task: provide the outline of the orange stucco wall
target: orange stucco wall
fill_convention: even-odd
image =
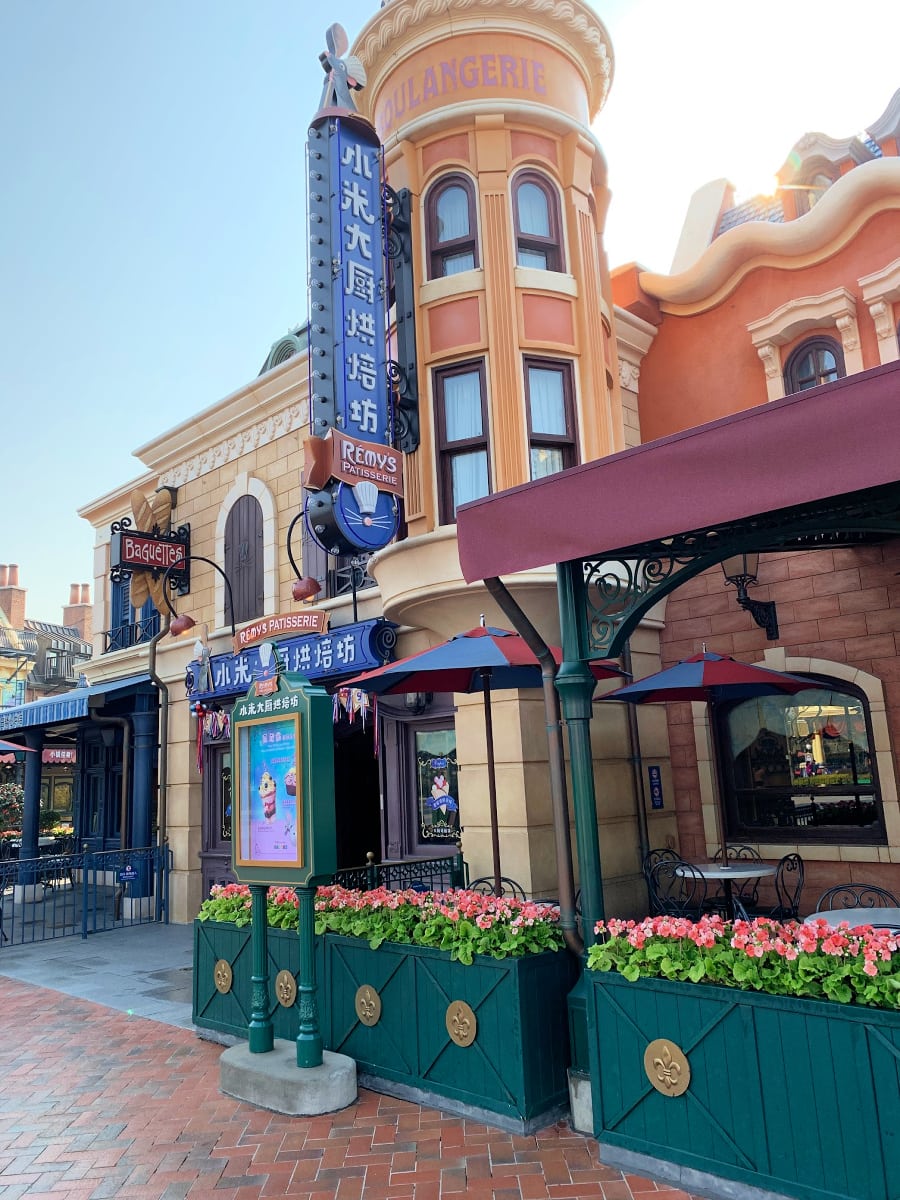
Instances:
[[[888,211],[873,217],[851,243],[826,260],[797,269],[764,267],[751,271],[725,300],[712,309],[685,317],[665,314],[656,337],[642,364],[639,403],[642,435],[645,442],[767,401],[765,374],[746,326],[799,296],[818,296],[841,286],[857,297],[857,314],[864,367],[878,366],[879,358],[874,327],[860,293],[858,279],[885,267],[885,247],[900,244],[900,213]],[[822,328],[829,336],[839,337],[833,325]]]
[[[499,40],[495,31],[487,30],[482,34],[457,35],[436,46],[429,46],[406,56],[395,71],[386,76],[373,99],[374,123],[382,142],[406,122],[464,101],[489,99],[497,102],[498,108],[512,101],[536,102],[567,114],[586,126],[589,122],[587,92],[570,59],[553,46],[518,33],[507,33]]]

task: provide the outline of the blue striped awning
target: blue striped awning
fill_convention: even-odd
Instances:
[[[0,710],[0,732],[59,723],[89,716],[89,697],[131,690],[151,681],[147,673],[115,680],[107,681],[83,688],[79,688],[54,696],[44,698],[11,708]]]

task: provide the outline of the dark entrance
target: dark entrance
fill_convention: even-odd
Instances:
[[[356,867],[365,864],[367,852],[372,851],[380,860],[382,844],[378,760],[375,753],[374,720],[369,719],[364,730],[359,717],[350,724],[343,713],[334,728],[335,740],[335,795],[338,868]]]

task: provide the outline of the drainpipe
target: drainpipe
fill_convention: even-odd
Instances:
[[[635,802],[640,851],[640,860],[642,864],[649,849],[649,837],[646,804],[646,790],[643,775],[643,764],[637,708],[635,704],[625,703],[630,756],[635,782]],[[622,653],[623,667],[633,680],[631,645],[629,638],[624,647]]]
[[[577,929],[572,851],[562,735],[560,700],[555,684],[557,665],[547,645],[506,587],[498,577],[484,580],[486,588],[537,658],[541,667],[546,723],[549,748],[550,788],[556,849],[556,858],[559,892],[560,925],[567,947],[579,957],[584,952],[584,942]]]
[[[157,818],[158,824],[157,843],[160,848],[165,847],[167,836],[167,759],[168,737],[169,697],[168,687],[156,672],[157,646],[162,637],[170,631],[171,615],[167,614],[163,625],[149,643],[148,674],[160,693],[159,734],[158,771],[158,807]]]
[[[128,848],[128,784],[130,760],[131,728],[128,719],[124,717],[108,716],[99,715],[96,710],[90,709],[91,720],[98,725],[108,727],[119,727],[123,730],[122,773],[120,788],[120,847],[123,851]]]

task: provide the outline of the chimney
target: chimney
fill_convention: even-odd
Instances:
[[[0,568],[0,608],[5,614],[13,629],[19,631],[24,629],[26,604],[26,591],[19,587],[18,565],[13,564]]]
[[[92,610],[90,598],[90,584],[70,584],[70,592],[69,605],[63,609],[63,624],[77,629],[80,637],[87,642],[92,640]]]

